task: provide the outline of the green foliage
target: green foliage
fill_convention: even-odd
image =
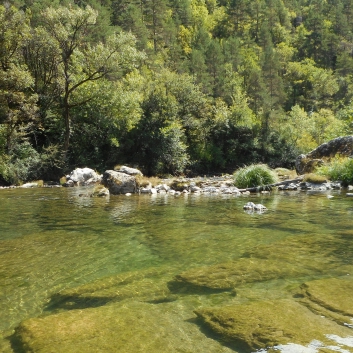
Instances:
[[[254,164],[239,169],[239,170],[235,171],[234,175],[235,185],[240,188],[246,188],[259,186],[263,186],[275,183],[279,180],[278,179],[277,174],[265,164]]]
[[[335,181],[341,181],[345,185],[353,184],[353,159],[349,158],[335,158],[328,163],[316,169],[316,174],[327,176],[330,180]]]
[[[63,0],[15,0],[20,10],[6,3],[0,6],[0,120],[1,127],[0,175],[14,175],[9,179],[16,180],[31,175],[38,161],[37,171],[51,177],[67,168],[86,165],[100,170],[121,162],[138,164],[150,174],[172,174],[228,171],[245,164],[262,162],[270,165],[291,167],[297,154],[311,150],[323,142],[338,136],[352,133],[353,66],[351,36],[353,10],[348,1],[219,0],[182,0],[178,1],[156,0],[135,2],[130,0],[83,1]],[[13,167],[23,159],[23,167]],[[20,161],[13,161],[16,154]],[[22,144],[24,153],[19,153]]]

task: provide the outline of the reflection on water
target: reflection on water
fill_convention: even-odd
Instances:
[[[246,254],[264,252],[279,243],[278,254],[287,239],[299,237],[317,238],[325,248],[324,255],[330,254],[330,261],[339,264],[350,264],[352,257],[352,200],[337,192],[332,200],[321,194],[294,193],[244,197],[208,195],[171,196],[167,195],[115,196],[108,198],[91,198],[89,188],[79,188],[61,189],[24,189],[0,190],[0,331],[7,331],[14,328],[24,319],[37,316],[42,313],[53,295],[61,291],[88,283],[104,277],[132,271],[141,271],[151,268],[165,268],[165,284],[180,272],[201,266],[212,265],[241,258]],[[310,275],[296,279],[285,278],[251,285],[263,296],[282,296],[290,280],[292,286],[310,277]],[[197,298],[199,305],[230,301],[228,294],[208,294]],[[268,207],[266,212],[249,214],[243,211],[243,205],[250,200]],[[194,302],[181,295],[177,301],[184,310],[192,313]],[[304,352],[311,352],[312,347],[308,347]],[[316,256],[320,257],[320,250],[316,250]],[[317,278],[317,270],[311,277]],[[314,255],[309,251],[307,256]]]

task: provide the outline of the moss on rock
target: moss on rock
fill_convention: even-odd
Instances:
[[[340,324],[352,326],[353,308],[353,299],[352,295],[353,289],[353,280],[349,279],[329,278],[327,279],[323,279],[312,281],[305,283],[301,286],[302,293],[304,296],[303,304],[304,303],[315,312],[330,318]]]
[[[142,271],[135,271],[127,272],[112,276],[107,277],[76,287],[63,290],[52,297],[50,307],[55,308],[68,310],[93,306],[98,306],[103,305],[110,301],[118,301],[126,299],[139,298],[139,300],[158,301],[164,301],[173,300],[173,297],[166,285],[167,281],[165,276],[168,276],[166,269],[160,268],[153,268]]]
[[[257,282],[280,278],[297,276],[311,273],[310,271],[302,268],[294,267],[291,263],[275,261],[267,259],[249,258],[243,258],[232,262],[223,263],[211,266],[198,268],[183,272],[175,277],[175,282],[181,284],[187,284],[204,288],[229,290],[245,283]]]
[[[196,310],[195,312],[202,321],[211,329],[234,347],[249,352],[276,346],[290,344],[308,345],[314,340],[320,341],[323,345],[332,345],[328,335],[335,335],[341,337],[346,337],[351,336],[351,330],[347,328],[340,326],[320,316],[316,315],[306,308],[293,300],[286,300],[254,302],[248,304]]]
[[[322,240],[320,237],[304,236],[294,236],[272,244],[261,245],[247,252],[243,257],[236,260],[209,266],[196,268],[185,271],[176,276],[174,280],[174,287],[185,285],[203,288],[229,290],[245,283],[251,283],[282,278],[296,278],[308,275],[322,275],[329,272],[336,275],[345,274],[347,270],[352,271],[352,266],[343,265],[335,255],[332,249],[341,246],[335,237],[326,237]],[[322,247],[323,243],[327,247]]]
[[[20,324],[16,331],[16,335],[22,344],[24,352],[49,353],[80,353],[84,352],[107,353],[123,352],[128,353],[166,353],[182,352],[187,353],[205,352],[220,353],[231,353],[229,349],[203,335],[194,324],[180,319],[177,313],[167,311],[164,306],[133,302],[121,304],[117,303],[100,307],[82,310],[73,310],[41,318],[29,319]]]

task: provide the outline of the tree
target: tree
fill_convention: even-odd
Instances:
[[[0,124],[5,124],[6,128],[6,150],[11,152],[13,139],[16,133],[19,133],[21,127],[22,132],[28,133],[32,123],[36,118],[37,106],[36,108],[37,96],[32,92],[33,84],[33,80],[24,62],[21,52],[22,48],[30,37],[29,17],[25,13],[10,6],[0,6]]]
[[[58,80],[61,85],[61,108],[63,120],[65,124],[64,141],[63,149],[65,153],[68,151],[70,143],[71,127],[71,109],[79,105],[83,105],[93,98],[89,95],[81,100],[76,99],[75,94],[78,88],[84,85],[88,85],[92,82],[103,79],[117,77],[131,68],[136,64],[138,60],[143,58],[143,54],[139,53],[135,48],[135,37],[130,33],[117,33],[107,38],[106,42],[91,45],[84,40],[91,26],[95,24],[97,12],[87,5],[87,9],[76,8],[70,7],[48,8],[42,12],[43,20],[43,26],[48,32],[50,36],[57,44],[60,54],[60,61],[57,67],[58,73]]]

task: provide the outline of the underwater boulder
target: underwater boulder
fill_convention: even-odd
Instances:
[[[301,287],[301,292],[304,297],[303,299],[303,303],[313,310],[345,326],[353,328],[353,280],[349,278],[327,278],[306,282]]]
[[[22,346],[21,352],[50,353],[81,353],[85,352],[106,353],[176,353],[180,352],[197,353],[201,352],[216,353],[231,353],[232,351],[201,333],[196,325],[183,319],[175,310],[169,310],[159,305],[137,302],[126,302],[122,304],[117,303],[105,305],[100,307],[81,310],[73,310],[38,318],[29,319],[22,322],[16,330],[16,338]]]
[[[288,349],[284,352],[307,352],[306,348],[311,346],[315,343],[316,347],[335,347],[334,351],[343,351],[341,347],[337,342],[332,342],[338,337],[342,341],[347,340],[347,344],[351,344],[351,340],[352,331],[320,316],[316,315],[306,308],[293,300],[287,299],[273,301],[261,301],[222,307],[215,307],[196,310],[195,312],[202,322],[206,326],[218,335],[234,349],[238,349],[244,352],[253,352],[257,350],[261,350],[261,352],[271,352],[279,350],[284,347],[295,348],[291,350]],[[315,349],[309,352],[317,352]]]

